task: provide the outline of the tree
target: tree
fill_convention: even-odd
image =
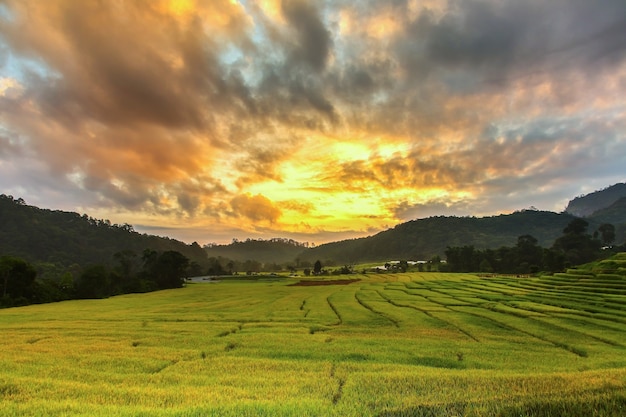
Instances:
[[[20,304],[27,304],[33,295],[37,270],[23,259],[11,256],[2,256],[0,259],[0,283],[1,287],[2,303],[11,305]]]
[[[186,273],[189,263],[189,259],[177,251],[165,251],[159,255],[156,264],[158,268],[155,275],[155,280],[158,286],[163,289],[168,288],[179,288],[183,286]]]
[[[437,271],[441,270],[439,269],[441,264],[441,259],[439,255],[435,255],[428,261],[427,268],[426,268],[428,272],[432,271],[434,269]]]
[[[160,253],[153,250],[145,250],[143,257],[144,265],[141,274],[144,280],[153,282],[158,289],[178,288],[183,286],[189,263],[189,259],[179,252],[170,250]]]
[[[243,268],[246,272],[247,273],[251,274],[252,273],[257,273],[261,271],[262,266],[260,262],[255,260],[246,260],[243,264]]]
[[[480,262],[479,257],[480,253],[475,250],[474,246],[468,245],[461,247],[447,247],[445,253],[450,272],[471,272],[478,271]]]
[[[322,264],[320,260],[316,260],[316,261],[314,264],[313,271],[314,275],[317,275],[321,274],[322,268]]]
[[[572,265],[577,265],[589,262],[595,259],[598,253],[600,242],[592,239],[591,236],[585,233],[588,224],[585,220],[577,218],[571,221],[563,231],[564,235],[555,240],[552,249],[562,253],[566,262],[565,266]]]
[[[485,272],[489,273],[493,272],[493,268],[490,263],[487,259],[483,259],[480,263],[479,268],[480,272]]]
[[[564,269],[565,265],[565,259],[564,255],[560,252],[545,248],[544,247],[543,252],[542,263],[544,268],[549,271],[560,271]]]
[[[201,266],[198,262],[194,261],[190,261],[187,271],[187,276],[192,277],[196,276],[195,277],[203,275],[203,270]]]
[[[345,265],[339,269],[339,273],[342,274],[349,274],[353,273],[353,270],[352,265]]]
[[[522,273],[537,272],[542,264],[543,250],[538,244],[538,240],[530,235],[523,235],[518,237],[517,247],[516,245],[517,253],[517,273]]]
[[[211,257],[209,260],[209,267],[207,271],[207,274],[213,276],[221,275],[225,275],[227,273],[224,269],[221,263],[219,258]]]
[[[584,235],[588,226],[588,222],[579,218],[573,219],[563,230],[564,235]]]
[[[117,264],[113,268],[111,275],[112,294],[118,294],[139,291],[141,287],[138,277],[139,263],[136,253],[130,250],[123,250],[125,251],[116,252],[113,257]]]
[[[94,266],[87,267],[80,276],[76,288],[76,293],[79,298],[93,299],[94,298],[107,298],[110,294],[110,276],[105,266],[101,265],[92,265]]]
[[[606,246],[608,246],[612,244],[615,240],[616,235],[615,232],[615,225],[606,223],[599,226],[598,230],[600,234],[602,239],[602,243]]]

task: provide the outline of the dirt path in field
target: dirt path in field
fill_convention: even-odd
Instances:
[[[337,280],[302,280],[296,283],[291,284],[288,286],[316,286],[337,285],[347,285],[352,283],[361,281],[361,279],[339,279]]]

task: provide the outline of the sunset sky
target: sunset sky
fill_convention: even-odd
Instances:
[[[286,237],[317,243],[369,235],[409,220],[437,215],[493,215],[530,207],[561,212],[570,198],[626,180],[626,2],[622,0],[423,0],[307,1],[301,0],[0,0],[0,191],[40,207],[73,211],[134,226],[136,230],[203,244],[249,238]]]

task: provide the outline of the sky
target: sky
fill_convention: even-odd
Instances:
[[[409,220],[439,215],[487,216],[531,208],[561,212],[571,198],[626,180],[626,4],[623,0],[372,0],[354,1],[258,0],[0,0],[0,192],[43,208],[71,211],[134,226],[138,231],[175,238],[190,243],[227,243],[234,239],[284,237],[317,244],[373,234]]]

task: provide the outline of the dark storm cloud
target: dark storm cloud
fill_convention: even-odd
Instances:
[[[294,47],[293,52],[293,58],[304,63],[317,72],[321,71],[325,68],[331,52],[332,45],[332,41],[329,33],[320,17],[319,12],[314,5],[314,3],[301,0],[284,0],[282,3],[282,10],[285,16],[292,28],[297,34],[296,39],[297,43]]]
[[[474,83],[473,89],[485,87],[484,83],[500,83],[508,81],[509,77],[529,76],[537,72],[565,71],[574,67],[600,66],[621,61],[624,56],[626,36],[626,6],[619,0],[603,0],[596,2],[557,0],[549,2],[533,1],[518,2],[514,1],[497,2],[470,0],[456,3],[441,18],[426,9],[416,19],[408,23],[402,36],[398,38],[396,45],[398,56],[409,77],[418,81],[430,76],[446,83],[452,89],[457,88],[464,83]],[[454,73],[459,78],[455,84],[450,73]],[[444,69],[448,74],[436,73]]]
[[[438,21],[428,12],[422,13],[418,19],[410,24],[406,31],[408,36],[403,42],[415,43],[421,50],[408,49],[406,58],[409,71],[420,73],[425,65],[433,67],[441,66],[450,68],[495,66],[499,68],[510,64],[515,55],[516,48],[528,27],[523,15],[511,15],[500,9],[507,6],[493,6],[484,2],[468,1],[460,11],[448,13]]]

